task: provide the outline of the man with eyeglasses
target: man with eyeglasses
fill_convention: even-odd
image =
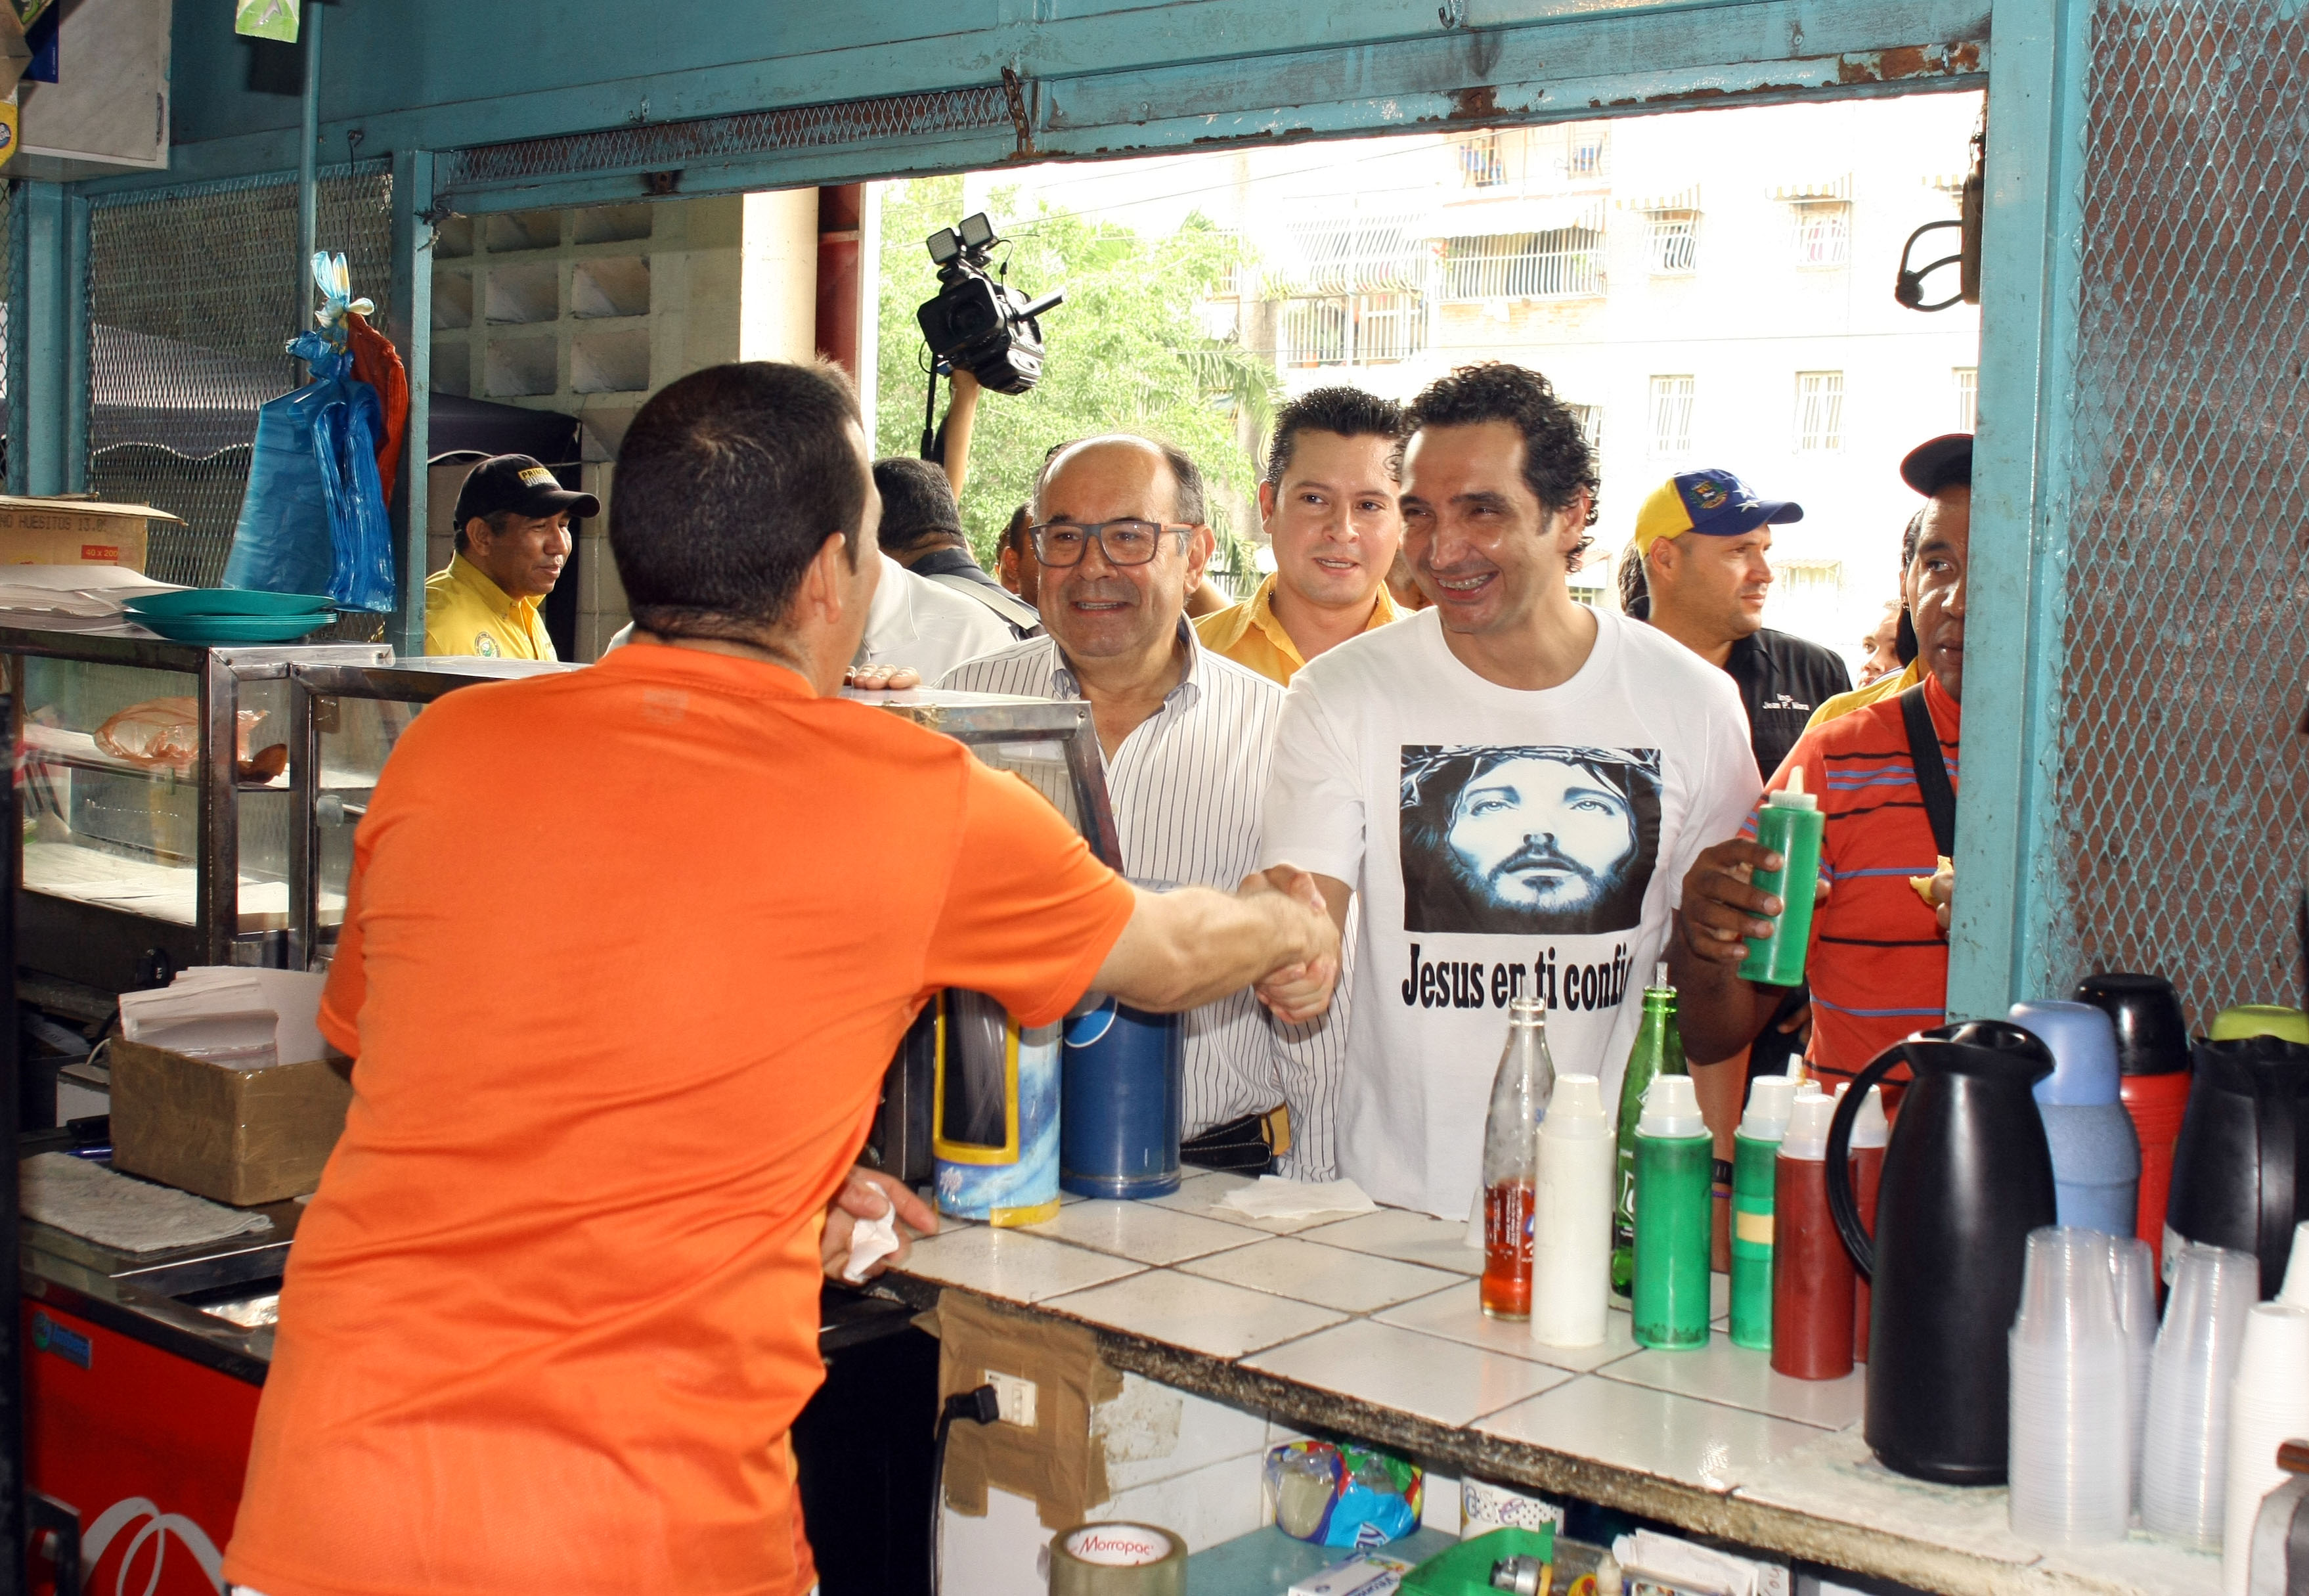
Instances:
[[[1187,602],[1214,551],[1201,473],[1180,449],[1120,433],[1082,440],[1052,452],[1035,485],[1028,533],[1045,634],[955,668],[938,684],[951,690],[1088,700],[1100,741],[1128,877],[1147,885],[1239,884],[1260,854],[1262,800],[1283,690],[1265,676],[1203,647],[1187,617]],[[1279,1155],[1284,1171],[1308,1178],[1330,1173],[1328,1115],[1306,1108],[1322,1098],[1342,1049],[1330,1018],[1295,1027],[1276,1023],[1254,1002],[1230,997],[1183,1015],[1185,1158],[1205,1166],[1261,1172]]]

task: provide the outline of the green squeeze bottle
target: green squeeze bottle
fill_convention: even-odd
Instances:
[[[1633,1336],[1638,1345],[1650,1349],[1677,1350],[1704,1349],[1709,1338],[1713,1142],[1700,1112],[1693,1081],[1687,1073],[1659,1075],[1646,1094],[1636,1138],[1634,1277],[1632,1293]]]
[[[1786,788],[1769,794],[1758,814],[1757,842],[1784,857],[1781,871],[1753,871],[1751,885],[1779,897],[1783,906],[1769,938],[1747,940],[1748,953],[1737,971],[1742,978],[1764,984],[1791,986],[1802,984],[1812,917],[1825,819],[1814,795],[1804,791],[1803,767],[1794,768]]]
[[[1645,989],[1642,1020],[1624,1072],[1617,1121],[1618,1165],[1611,1266],[1612,1289],[1624,1298],[1630,1295],[1634,1278],[1636,1138],[1646,1091],[1659,1076],[1688,1074],[1676,1018],[1676,992],[1668,982],[1666,961],[1656,963],[1654,984]]]
[[[1771,1348],[1772,1271],[1776,1156],[1792,1110],[1797,1082],[1786,1075],[1760,1075],[1753,1080],[1746,1109],[1736,1132],[1731,1244],[1731,1337],[1736,1346],[1768,1350]]]

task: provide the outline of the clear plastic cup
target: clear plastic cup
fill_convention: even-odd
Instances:
[[[2149,1244],[2136,1236],[2111,1237],[2110,1248],[2114,1289],[2120,1330],[2126,1346],[2128,1371],[2128,1444],[2129,1488],[2134,1511],[2139,1509],[2148,1383],[2158,1324],[2156,1304],[2156,1262]]]
[[[2253,1528],[2262,1498],[2286,1478],[2275,1459],[2283,1442],[2309,1434],[2309,1309],[2272,1302],[2254,1305],[2248,1316],[2231,1392],[2223,1542],[2223,1586],[2227,1596],[2246,1596]]]
[[[2258,1296],[2258,1260],[2251,1253],[2187,1242],[2174,1251],[2174,1281],[2152,1357],[2142,1447],[2140,1510],[2144,1528],[2208,1550],[2219,1547],[2224,1526],[2230,1396],[2248,1316]]]
[[[2113,1238],[2101,1232],[2069,1227],[2043,1227],[2029,1235],[2020,1310],[2010,1334],[2010,1521],[2015,1534],[2044,1545],[2084,1545],[2122,1540],[2128,1531],[2132,1492],[2130,1419],[2132,1359],[2118,1308]]]

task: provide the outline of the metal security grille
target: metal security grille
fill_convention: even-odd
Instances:
[[[438,180],[444,190],[551,177],[674,169],[685,165],[783,151],[1010,126],[1010,104],[1001,85],[906,94],[688,121],[641,125],[593,133],[518,141],[465,149],[445,158]]]
[[[148,553],[147,573],[164,580],[209,585],[221,577],[248,475],[257,407],[301,381],[301,367],[282,352],[302,314],[296,295],[297,189],[291,178],[269,178],[143,195],[99,198],[91,206],[87,291],[90,334],[89,487],[102,499],[151,504],[184,518],[181,527],[156,523]],[[355,292],[390,303],[391,179],[388,163],[373,162],[328,172],[317,186],[318,247],[346,253]]]
[[[2066,664],[2055,820],[2066,913],[2051,954],[2055,984],[2101,968],[2162,971],[2174,978],[2198,1026],[2230,1002],[2303,1001],[2292,915],[2309,867],[2309,738],[2298,734],[2309,676],[2309,19],[2296,0],[2161,0],[2097,6],[2090,73],[2077,368],[2073,384]]]

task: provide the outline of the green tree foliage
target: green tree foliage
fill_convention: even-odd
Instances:
[[[1224,525],[1224,484],[1248,497],[1255,492],[1256,465],[1237,442],[1235,417],[1245,413],[1262,429],[1277,395],[1272,368],[1230,342],[1208,336],[1198,311],[1241,258],[1239,242],[1197,214],[1169,238],[1144,239],[1129,228],[1042,208],[1034,218],[1015,216],[1015,193],[996,195],[990,213],[1008,243],[993,253],[997,266],[1007,254],[1010,282],[1034,296],[1063,287],[1067,302],[1042,320],[1047,352],[1043,379],[1025,396],[986,394],[980,405],[962,516],[978,559],[992,570],[994,544],[1053,445],[1107,430],[1137,431],[1174,443],[1198,462],[1212,489],[1211,518],[1224,542],[1215,566],[1229,563],[1224,542],[1253,529]],[[927,360],[914,311],[938,286],[921,240],[963,213],[962,179],[954,177],[900,181],[883,190],[876,451],[882,455],[919,454]]]

